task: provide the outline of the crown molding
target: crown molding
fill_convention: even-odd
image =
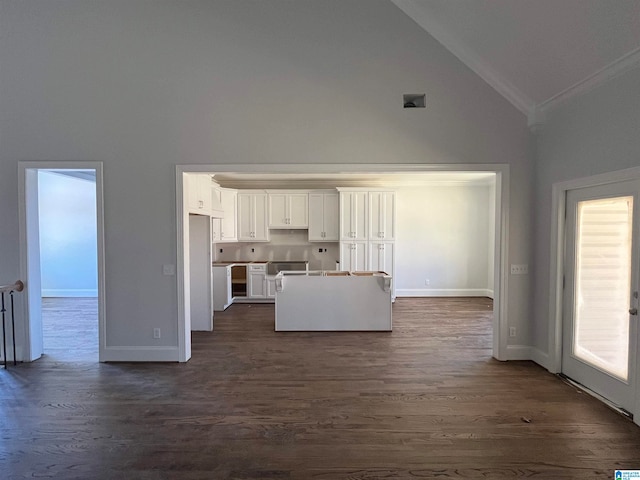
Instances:
[[[538,105],[537,109],[544,113],[548,112],[571,99],[580,96],[635,68],[640,65],[640,47],[635,49],[582,80],[576,83],[543,102]]]
[[[469,68],[525,115],[529,116],[535,107],[534,102],[518,89],[485,63],[479,55],[448,32],[440,25],[434,17],[426,12],[428,7],[425,2],[418,2],[414,0],[391,0],[392,2]]]
[[[544,101],[537,104],[488,65],[479,55],[440,25],[436,18],[428,12],[428,3],[416,0],[390,0],[429,34],[519,110],[527,116],[527,123],[533,133],[537,133],[543,126],[548,113],[562,104],[572,99],[584,94],[633,69],[640,65],[640,46],[599,70]]]

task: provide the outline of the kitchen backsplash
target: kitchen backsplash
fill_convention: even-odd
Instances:
[[[270,230],[270,242],[242,243],[219,243],[215,245],[214,260],[223,262],[231,261],[296,260],[309,261],[309,270],[334,270],[340,254],[339,243],[325,242],[312,243],[308,242],[308,230]]]

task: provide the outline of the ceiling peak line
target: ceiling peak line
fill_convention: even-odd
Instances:
[[[428,4],[414,0],[390,0],[401,10],[468,67],[527,117],[527,124],[533,133],[537,133],[545,122],[547,115],[554,109],[571,99],[584,94],[629,71],[640,65],[640,46],[613,61],[597,71],[546,99],[537,103],[491,66],[487,60],[443,25],[441,21],[431,14]]]
[[[491,68],[479,55],[440,25],[434,17],[425,13],[424,4],[419,4],[414,0],[393,0],[391,1],[430,35],[440,43],[469,68],[525,115],[529,116],[535,108],[535,102]]]

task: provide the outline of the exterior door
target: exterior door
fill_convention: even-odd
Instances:
[[[637,396],[637,371],[638,325],[637,315],[638,301],[638,200],[640,184],[637,180],[567,191],[564,306],[563,319],[563,345],[562,370],[564,374],[633,414]]]

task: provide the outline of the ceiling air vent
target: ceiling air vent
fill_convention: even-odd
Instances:
[[[403,94],[403,106],[406,110],[406,108],[425,108],[426,104],[426,94]]]

